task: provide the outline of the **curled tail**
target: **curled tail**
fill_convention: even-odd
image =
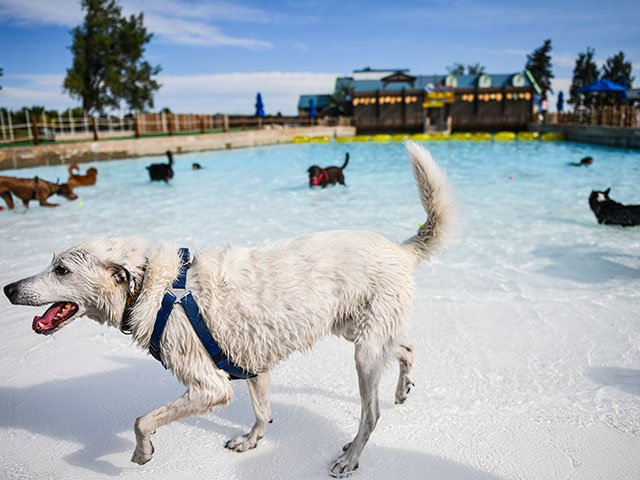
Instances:
[[[457,221],[457,209],[454,201],[452,189],[445,172],[441,169],[426,149],[408,139],[405,144],[423,208],[427,216],[425,223],[420,227],[415,235],[404,241],[402,245],[411,251],[415,258],[417,263],[427,258],[437,250],[444,247],[454,231]]]
[[[79,167],[75,162],[68,167],[68,171],[69,175],[75,175],[74,170],[77,170],[79,175]]]
[[[347,165],[349,161],[349,153],[346,153],[346,156],[344,164],[339,168],[344,169]]]
[[[168,158],[168,165],[171,166],[172,166],[173,162],[173,158],[172,153],[171,151],[167,151],[166,154]]]

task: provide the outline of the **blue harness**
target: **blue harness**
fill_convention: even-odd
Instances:
[[[157,314],[156,320],[149,347],[150,354],[167,368],[160,356],[160,342],[168,319],[176,303],[181,303],[189,320],[193,327],[195,332],[217,367],[227,372],[231,379],[244,379],[256,376],[257,375],[233,364],[220,348],[207,327],[199,311],[198,306],[190,290],[186,288],[186,281],[187,271],[190,265],[189,258],[189,249],[180,247],[181,266],[177,277],[173,284],[172,289],[166,292],[163,298],[161,307]]]

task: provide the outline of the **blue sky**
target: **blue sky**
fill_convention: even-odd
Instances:
[[[553,46],[552,57],[555,90],[567,91],[576,56],[588,46],[594,47],[599,65],[621,49],[634,64],[635,86],[640,85],[640,1],[619,1],[612,4],[589,0],[578,2],[563,1],[515,2],[455,0],[445,1],[349,1],[317,0],[265,1],[119,0],[125,14],[143,12],[147,29],[154,34],[146,53],[147,60],[162,67],[159,80],[163,87],[156,95],[156,108],[169,107],[175,112],[224,113],[252,113],[256,92],[262,92],[266,113],[295,114],[299,93],[330,93],[336,76],[342,76],[360,68],[409,68],[413,74],[444,73],[453,62],[484,64],[488,73],[508,73],[523,70],[527,55],[550,37]],[[0,65],[5,71],[1,79],[0,106],[16,109],[26,105],[42,105],[57,109],[79,105],[61,90],[66,69],[71,66],[70,30],[81,22],[84,15],[77,0],[0,0]]]

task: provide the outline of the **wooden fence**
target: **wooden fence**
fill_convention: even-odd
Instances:
[[[45,142],[68,142],[106,139],[111,138],[162,135],[201,134],[234,131],[269,129],[281,129],[317,125],[325,126],[350,125],[352,119],[328,117],[319,118],[304,116],[269,116],[261,117],[237,115],[173,114],[167,113],[143,114],[119,117],[111,116],[98,118],[85,116],[81,118],[63,117],[51,118],[43,114],[41,118],[36,118],[25,111],[26,123],[14,124],[11,112],[0,110],[0,144],[9,144],[32,143],[36,145]]]
[[[548,113],[542,123],[568,123],[588,125],[609,126],[640,129],[640,108],[632,106],[612,107],[600,107],[595,108],[577,107],[574,111],[563,113]]]

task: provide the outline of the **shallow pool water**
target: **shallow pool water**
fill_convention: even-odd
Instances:
[[[444,142],[426,143],[451,178],[462,220],[457,238],[447,250],[416,271],[417,292],[413,319],[407,333],[416,350],[415,389],[406,405],[393,407],[392,396],[396,367],[382,378],[382,419],[361,459],[360,478],[640,478],[637,456],[640,439],[640,229],[599,226],[587,203],[590,190],[610,188],[613,200],[640,205],[640,152],[566,142]],[[159,430],[153,441],[158,451],[150,467],[129,467],[133,418],[182,393],[172,377],[114,330],[80,319],[52,337],[35,336],[29,319],[40,310],[12,306],[0,301],[0,320],[5,340],[0,348],[0,418],[6,419],[0,435],[5,473],[60,478],[133,478],[152,467],[159,480],[187,471],[194,478],[215,471],[226,478],[326,478],[327,467],[355,432],[359,410],[351,347],[338,339],[324,340],[311,354],[295,355],[276,370],[273,381],[274,423],[256,452],[233,456],[221,450],[224,439],[243,432],[252,421],[248,395],[241,387],[230,408]],[[57,200],[62,206],[51,210],[31,202],[30,210],[0,211],[0,281],[4,284],[43,269],[55,251],[93,236],[137,236],[170,240],[193,249],[229,243],[251,245],[325,229],[368,229],[400,242],[414,233],[424,217],[402,143],[341,143],[331,142],[176,155],[172,183],[149,183],[146,164],[165,160],[164,156],[86,164],[99,169],[97,186],[77,188],[78,201]],[[310,165],[341,165],[346,152],[350,153],[345,186],[309,189],[306,171]],[[4,171],[5,175],[67,179],[66,166]],[[588,155],[595,159],[590,167],[568,166]],[[34,461],[32,451],[60,453]],[[53,415],[40,408],[55,403]],[[191,170],[193,161],[202,164],[203,170]]]

